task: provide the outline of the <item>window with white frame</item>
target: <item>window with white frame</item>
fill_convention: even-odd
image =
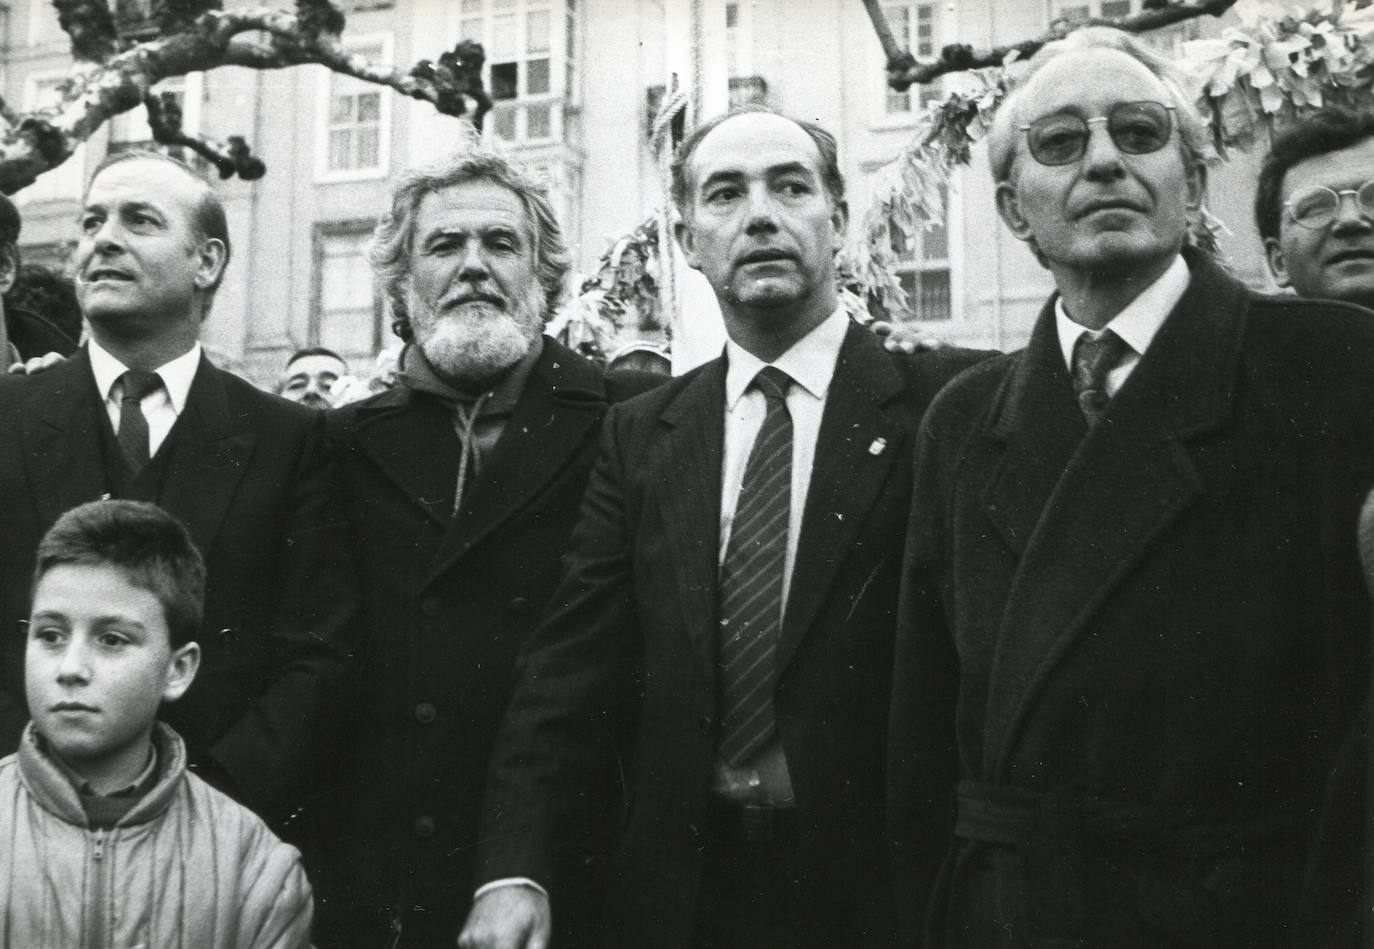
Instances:
[[[16,193],[15,197],[21,203],[62,200],[77,200],[82,196],[87,146],[83,143],[61,165],[40,175],[35,182]],[[56,106],[62,99],[62,85],[67,77],[65,72],[44,74],[31,74],[26,78],[24,100],[26,113]]]
[[[883,10],[888,24],[898,45],[908,49],[917,60],[923,61],[935,58],[938,54],[938,4],[906,2],[884,5]],[[923,111],[929,102],[943,98],[942,83],[938,81],[920,85],[899,93],[885,85],[885,112],[889,117]]]
[[[459,37],[482,43],[487,54],[483,80],[494,105],[485,122],[491,136],[501,142],[535,142],[562,138],[562,100],[574,82],[570,56],[576,40],[575,5],[571,0],[460,0]],[[563,29],[556,29],[561,19]]]
[[[908,310],[905,319],[909,321],[943,321],[952,318],[951,278],[949,240],[947,223],[951,212],[948,189],[941,187],[941,196],[944,212],[944,222],[924,230],[917,229],[910,242],[900,230],[894,228],[892,242],[897,261],[896,272],[907,295]]]
[[[1054,9],[1054,18],[1061,18],[1073,22],[1085,21],[1091,18],[1119,18],[1139,12],[1141,0],[1085,0],[1069,0],[1056,3]]]
[[[324,180],[343,180],[385,176],[389,167],[391,91],[382,86],[345,75],[325,70],[321,76],[319,112],[320,126],[317,150],[317,178]],[[358,37],[346,43],[347,51],[373,64],[388,65],[391,59],[391,42],[388,36]]]
[[[370,360],[381,345],[381,307],[373,285],[373,273],[367,259],[367,248],[372,231],[366,222],[325,225],[317,229],[315,245],[316,301],[309,343],[329,348],[350,360]]]

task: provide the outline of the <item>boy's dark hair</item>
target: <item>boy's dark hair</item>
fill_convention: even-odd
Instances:
[[[34,586],[52,568],[63,565],[99,566],[108,565],[121,569],[132,585],[152,593],[162,606],[169,631],[171,649],[176,649],[198,638],[203,615],[205,568],[203,558],[182,523],[152,503],[124,500],[103,500],[86,503],[64,513],[42,539],[38,547]]]
[[[1374,113],[1353,111],[1337,106],[1331,106],[1319,110],[1294,124],[1275,138],[1260,172],[1255,201],[1255,217],[1261,238],[1279,238],[1282,209],[1280,198],[1284,177],[1291,168],[1305,160],[1356,145],[1374,136]]]

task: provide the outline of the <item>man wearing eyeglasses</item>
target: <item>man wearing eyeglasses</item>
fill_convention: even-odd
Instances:
[[[1356,557],[1355,516],[1374,475],[1374,320],[1345,304],[1252,295],[1191,243],[1190,224],[1204,197],[1206,134],[1166,64],[1123,32],[1087,28],[1044,48],[999,112],[989,143],[1000,215],[1052,273],[1056,285],[1025,350],[979,364],[952,381],[927,414],[919,447],[894,674],[888,806],[901,883],[914,898],[937,879],[925,927],[928,946],[1357,945],[1361,894],[1361,707],[1368,683],[1369,606]],[[942,842],[920,832],[948,814],[953,836],[938,868]]]
[[[1351,112],[1330,106],[1299,122],[1276,138],[1261,170],[1255,205],[1256,222],[1266,249],[1267,261],[1277,283],[1304,297],[1343,300],[1374,309],[1374,114]]]

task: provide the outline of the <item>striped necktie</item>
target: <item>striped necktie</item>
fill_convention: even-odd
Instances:
[[[719,660],[721,668],[720,710],[722,722],[719,751],[728,764],[738,768],[770,739],[776,728],[773,699],[776,676],[776,648],[782,624],[784,574],[790,514],[793,428],[785,397],[792,380],[783,371],[769,365],[760,371],[751,384],[766,397],[766,415],[748,456],[719,583]]]

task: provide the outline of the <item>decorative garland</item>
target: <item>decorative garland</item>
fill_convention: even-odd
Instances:
[[[1210,125],[1219,155],[1247,150],[1293,120],[1329,104],[1374,110],[1374,0],[1331,0],[1326,5],[1294,9],[1279,3],[1243,0],[1234,7],[1243,24],[1225,29],[1220,38],[1185,42],[1180,66],[1197,85],[1199,110]],[[874,176],[870,208],[837,259],[844,300],[853,312],[865,311],[864,299],[879,301],[888,312],[907,312],[908,302],[895,271],[894,228],[910,247],[919,232],[943,222],[943,193],[955,168],[969,163],[972,146],[988,132],[994,112],[1009,90],[1008,69],[1019,55],[1013,50],[997,68],[970,70],[974,92],[954,92],[926,107],[907,145]],[[653,219],[614,244],[570,308],[577,313],[596,313],[603,333],[608,324],[614,337],[630,313],[661,326],[654,280],[657,269],[657,226]],[[1195,236],[1213,248],[1220,224],[1208,216]]]

